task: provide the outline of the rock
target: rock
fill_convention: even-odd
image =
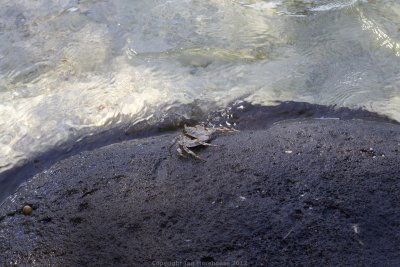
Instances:
[[[283,121],[266,130],[245,131],[217,137],[212,143],[222,145],[195,150],[206,162],[181,158],[174,153],[170,157],[166,148],[176,134],[171,134],[118,143],[80,154],[58,162],[48,170],[39,174],[25,183],[3,203],[0,209],[0,265],[13,264],[72,266],[88,265],[93,266],[153,266],[176,262],[177,266],[199,266],[203,263],[239,263],[249,266],[376,266],[397,266],[400,262],[400,165],[400,126],[381,122],[328,120]],[[30,203],[36,210],[29,216],[24,216],[20,211],[24,203]]]

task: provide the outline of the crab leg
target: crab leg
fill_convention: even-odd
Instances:
[[[180,157],[181,155],[182,157],[187,158],[187,155],[185,155],[181,148],[179,146],[177,147],[177,151]]]
[[[205,160],[196,154],[188,148],[185,146],[180,146],[185,152],[196,158],[200,160],[205,161]]]
[[[198,139],[194,139],[197,140],[195,141],[204,146],[206,146],[218,147],[221,145],[212,144],[204,142]]]
[[[168,148],[169,155],[172,156],[171,149],[176,143],[178,141],[179,137],[175,137],[172,141],[168,146],[167,148]]]
[[[238,132],[240,131],[233,128],[219,127],[221,128],[216,128],[215,127],[216,131],[225,132],[223,133],[228,132]]]

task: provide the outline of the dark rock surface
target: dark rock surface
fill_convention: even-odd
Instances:
[[[362,119],[373,121],[399,124],[391,118],[362,109],[352,109],[344,107],[318,105],[304,102],[287,101],[281,102],[276,102],[276,105],[266,106],[255,104],[240,100],[236,100],[223,109],[206,114],[198,108],[206,103],[193,103],[172,108],[162,113],[161,117],[155,116],[150,119],[131,125],[122,124],[115,128],[105,130],[85,136],[81,136],[78,140],[72,138],[48,150],[38,154],[6,171],[0,171],[0,204],[15,191],[18,186],[35,175],[49,168],[55,163],[84,151],[94,150],[107,145],[129,140],[170,133],[181,129],[184,125],[193,126],[201,123],[209,125],[234,125],[237,130],[254,130],[267,129],[274,123],[281,121],[294,119],[335,118],[346,120],[353,119]]]
[[[51,169],[40,174],[22,185],[0,208],[0,266],[16,264],[70,266],[336,266],[399,266],[400,260],[400,126],[381,122],[327,120],[283,121],[266,130],[244,131],[219,137],[212,142],[223,146],[196,150],[207,162],[169,156],[166,148],[175,135],[166,135],[114,144],[89,152],[84,152],[55,164]],[[23,215],[22,208],[29,203],[33,208],[31,215]]]

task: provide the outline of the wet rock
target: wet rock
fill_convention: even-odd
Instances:
[[[174,154],[170,157],[166,148],[176,134],[123,142],[80,154],[59,162],[22,185],[0,208],[0,265],[13,264],[78,266],[82,265],[149,266],[177,262],[178,266],[200,266],[206,263],[239,263],[243,266],[345,266],[395,266],[399,264],[400,230],[400,126],[381,122],[326,120],[304,120],[278,123],[266,130],[245,131],[228,135],[221,135],[211,143],[222,145],[195,150],[206,162],[181,158]],[[36,210],[28,217],[17,211],[26,203],[32,203]]]

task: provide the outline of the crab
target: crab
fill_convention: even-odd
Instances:
[[[185,124],[181,134],[173,140],[172,144],[169,147],[169,151],[173,145],[176,144],[176,149],[179,156],[186,157],[191,156],[197,159],[205,161],[199,156],[190,149],[195,147],[202,146],[207,146],[218,147],[218,145],[211,144],[207,142],[212,140],[215,137],[216,133],[222,132],[223,133],[237,132],[237,130],[224,127],[215,128],[211,128],[200,125],[197,125],[193,127],[188,127]]]

